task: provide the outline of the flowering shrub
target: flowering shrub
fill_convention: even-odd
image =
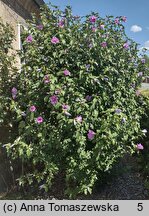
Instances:
[[[144,99],[145,103],[144,102],[145,109],[145,113],[142,118],[141,121],[141,127],[143,128],[142,132],[145,136],[140,140],[141,144],[140,142],[137,147],[138,147],[138,159],[139,167],[142,172],[143,173],[147,183],[148,181],[149,183],[149,98],[147,94],[144,94],[143,90],[142,93],[144,95]]]
[[[41,23],[38,25],[35,18],[29,22],[28,30],[25,30],[22,37],[23,45],[23,49],[21,54],[22,64],[22,69],[17,75],[17,85],[13,87],[10,93],[12,98],[11,103],[11,110],[17,114],[16,120],[18,123],[19,134],[13,142],[7,145],[8,152],[14,158],[21,158],[24,164],[24,172],[20,180],[20,184],[38,182],[39,186],[48,191],[56,175],[62,172],[64,174],[66,182],[66,193],[70,196],[74,196],[79,193],[91,193],[93,187],[99,176],[102,178],[101,172],[107,172],[112,166],[114,162],[126,152],[134,152],[137,148],[136,139],[141,136],[140,121],[140,116],[144,110],[140,105],[141,97],[139,93],[138,88],[147,72],[142,57],[138,57],[137,44],[127,37],[124,30],[123,22],[126,22],[126,17],[111,17],[101,18],[97,13],[93,13],[83,18],[72,15],[71,7],[66,7],[64,12],[54,8],[44,7],[41,12]]]

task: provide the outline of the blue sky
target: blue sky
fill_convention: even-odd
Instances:
[[[139,46],[141,47],[145,47],[149,49],[149,11],[148,13],[149,7],[149,0],[96,0],[51,0],[52,4],[59,6],[62,10],[68,4],[72,6],[73,11],[74,15],[85,15],[91,12],[92,11],[99,12],[99,13],[103,18],[107,15],[120,16],[126,16],[127,18],[127,23],[125,23],[126,31],[127,35],[141,45]],[[47,4],[50,0],[44,0]]]

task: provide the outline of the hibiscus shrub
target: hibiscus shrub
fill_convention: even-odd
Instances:
[[[144,97],[145,105],[145,113],[142,117],[141,122],[141,127],[144,128],[143,131],[145,135],[145,137],[142,137],[142,140],[140,140],[142,146],[141,151],[138,151],[138,158],[139,168],[142,172],[143,173],[146,180],[147,186],[149,189],[149,96],[146,96],[143,91],[142,90],[142,94],[145,95]],[[149,93],[149,92],[146,91],[145,94]]]
[[[70,197],[80,193],[91,193],[94,185],[96,181],[102,179],[101,173],[109,171],[116,160],[121,157],[127,152],[134,152],[137,146],[135,140],[142,135],[140,124],[140,117],[144,110],[140,105],[142,101],[138,88],[142,81],[142,77],[146,76],[147,73],[143,56],[138,57],[138,53],[137,44],[126,36],[123,24],[126,20],[125,16],[117,17],[108,16],[102,19],[97,13],[92,13],[82,18],[78,16],[73,16],[71,8],[67,6],[64,12],[53,6],[48,7],[44,6],[41,11],[41,19],[39,24],[34,16],[28,24],[28,29],[23,31],[22,40],[22,49],[21,56],[22,66],[21,70],[17,75],[17,85],[12,88],[11,110],[16,113],[17,117],[19,136],[16,136],[15,140],[7,145],[7,151],[14,158],[21,158],[24,167],[22,175],[20,178],[20,184],[27,182],[30,184],[37,182],[39,186],[47,191],[50,189],[55,177],[61,173],[65,176],[65,191]]]

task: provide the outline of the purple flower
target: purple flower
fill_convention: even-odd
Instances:
[[[103,30],[105,26],[103,25],[105,24],[102,24],[98,27],[101,27],[99,28]]]
[[[117,17],[114,22],[116,23],[114,24],[119,24],[119,19]]]
[[[87,95],[86,98],[87,101],[91,101],[92,97],[93,96]]]
[[[135,83],[132,83],[131,86],[133,88],[135,88]]]
[[[59,21],[58,24],[59,27],[62,28],[64,27],[64,23],[65,23],[64,19],[63,19]]]
[[[116,114],[120,114],[121,113],[121,109],[116,109],[115,112]]]
[[[126,16],[122,16],[122,21],[125,22],[127,21],[127,17]]]
[[[141,61],[144,65],[146,61],[144,58],[143,59],[142,57]]]
[[[93,46],[93,44],[91,43],[87,46],[90,48],[94,47]]]
[[[54,95],[50,97],[50,100],[52,105],[56,105],[58,102],[58,97],[55,95]]]
[[[51,42],[51,43],[55,44],[59,43],[59,39],[56,37],[52,37]]]
[[[139,150],[143,150],[144,148],[142,144],[140,143],[136,145],[137,149]]]
[[[43,122],[43,118],[40,116],[36,118],[36,122],[39,124]]]
[[[89,140],[92,140],[94,138],[95,134],[96,133],[92,130],[89,130],[87,135]]]
[[[50,82],[51,82],[48,75],[45,75],[44,78],[44,83],[46,84]]]
[[[107,46],[107,42],[103,42],[102,41],[101,46],[105,48]]]
[[[43,29],[43,25],[41,24],[39,25],[37,25],[37,29],[42,30]]]
[[[33,39],[32,35],[29,35],[26,39],[27,42],[30,43],[34,40]]]
[[[65,104],[63,104],[62,107],[63,110],[65,111],[70,109],[70,106]]]
[[[92,31],[95,32],[96,32],[97,28],[96,27],[92,27]]]
[[[93,16],[90,17],[90,21],[91,23],[95,23],[97,18],[97,17],[93,15]]]
[[[143,72],[139,72],[138,74],[139,78],[141,76],[143,76]]]
[[[104,80],[107,81],[110,79],[108,77],[104,77]]]
[[[68,70],[64,70],[64,75],[66,76],[70,76],[70,71]]]
[[[123,48],[126,49],[130,48],[129,47],[129,44],[127,42],[123,44]]]
[[[11,91],[12,95],[12,98],[15,99],[17,94],[17,90],[14,86]]]
[[[17,90],[14,86],[11,91],[13,95],[14,93],[16,96],[17,92]]]
[[[35,112],[36,110],[36,108],[33,104],[30,108],[30,112]]]
[[[75,118],[76,122],[81,123],[82,121],[82,116],[78,116]]]

